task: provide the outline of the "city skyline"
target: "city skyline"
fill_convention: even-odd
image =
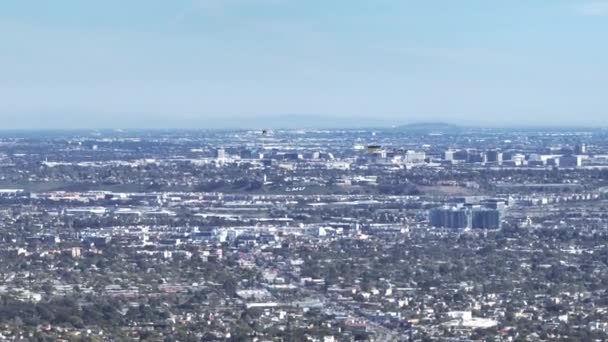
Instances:
[[[606,83],[608,76],[608,45],[602,43],[608,31],[608,0],[324,0],[19,0],[0,3],[0,341],[369,341],[608,341],[608,139]]]

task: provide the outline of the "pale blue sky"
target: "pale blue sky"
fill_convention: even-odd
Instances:
[[[155,127],[286,126],[293,122],[310,126],[392,125],[418,121],[443,121],[493,125],[553,124],[606,125],[608,105],[608,0],[545,0],[135,0],[5,0],[0,2],[0,117],[4,128]]]

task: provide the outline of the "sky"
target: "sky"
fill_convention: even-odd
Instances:
[[[502,126],[547,125],[608,126],[608,0],[169,0],[0,0],[0,129],[88,128],[194,128],[341,127],[386,126],[439,121],[469,125]]]

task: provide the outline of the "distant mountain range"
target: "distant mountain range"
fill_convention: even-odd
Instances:
[[[464,129],[464,127],[452,124],[441,122],[424,122],[422,123],[415,123],[398,126],[394,128],[395,130],[409,132],[418,132],[422,133],[427,132],[429,133],[434,132],[451,132],[460,131]]]

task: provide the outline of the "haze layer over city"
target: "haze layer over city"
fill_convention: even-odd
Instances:
[[[220,0],[44,1],[22,0],[0,2],[0,293],[0,341],[608,341],[608,138],[606,107],[608,0],[481,1],[399,0]]]

